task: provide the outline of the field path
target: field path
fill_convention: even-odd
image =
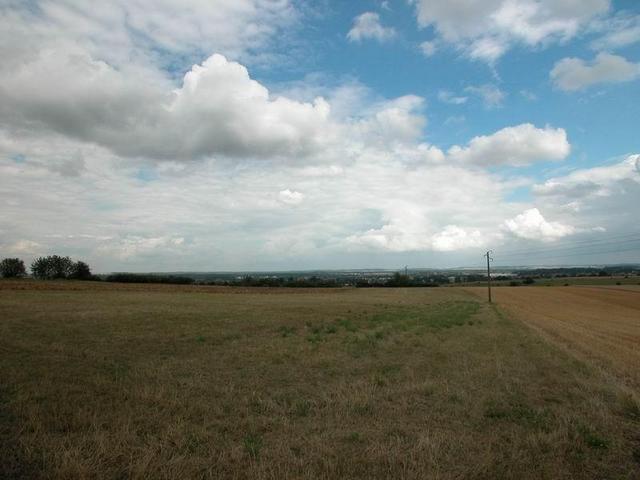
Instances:
[[[572,352],[588,357],[636,390],[640,390],[640,287],[634,286],[617,287],[595,286],[573,286],[569,287],[500,287],[493,290],[494,302],[505,311],[528,324],[548,338],[560,344]],[[478,288],[470,288],[475,294],[484,295],[486,289]]]

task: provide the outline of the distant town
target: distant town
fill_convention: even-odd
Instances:
[[[401,269],[326,270],[254,272],[181,272],[159,273],[117,273],[98,275],[96,279],[118,282],[147,283],[165,283],[234,286],[292,287],[408,287],[433,287],[457,284],[470,284],[487,281],[486,270],[478,268],[428,269],[406,267]],[[492,267],[491,278],[497,285],[506,284],[512,286],[531,284],[538,282],[574,278],[589,278],[598,277],[627,279],[626,283],[640,281],[640,264],[614,265],[533,267]]]

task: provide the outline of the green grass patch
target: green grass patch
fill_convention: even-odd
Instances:
[[[521,402],[515,402],[508,404],[493,401],[488,403],[484,413],[484,417],[489,420],[500,421],[506,421],[514,423],[524,427],[537,429],[545,431],[550,429],[552,419],[549,410],[531,407]]]
[[[358,331],[358,327],[357,326],[353,321],[353,320],[346,318],[341,318],[336,320],[336,324],[348,332],[354,333],[354,332]]]
[[[398,330],[405,330],[413,328],[427,328],[433,330],[441,330],[464,325],[469,323],[471,318],[480,311],[480,303],[473,301],[449,301],[422,308],[408,307],[400,309],[387,310],[387,311],[373,315],[370,319],[371,325],[382,324],[387,324]]]

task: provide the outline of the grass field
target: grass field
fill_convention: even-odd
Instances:
[[[640,474],[640,409],[636,390],[597,364],[552,340],[512,309],[486,305],[474,292],[456,288],[271,290],[77,283],[0,282],[0,478],[463,478],[638,479]],[[538,291],[564,291],[562,286]]]

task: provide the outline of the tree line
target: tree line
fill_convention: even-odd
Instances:
[[[51,255],[36,258],[32,263],[30,267],[33,278],[47,280],[60,279],[93,280],[97,278],[91,273],[89,265],[82,261],[74,261],[68,256]],[[0,263],[0,273],[3,278],[17,278],[25,276],[27,274],[24,261],[18,258],[5,258]]]

